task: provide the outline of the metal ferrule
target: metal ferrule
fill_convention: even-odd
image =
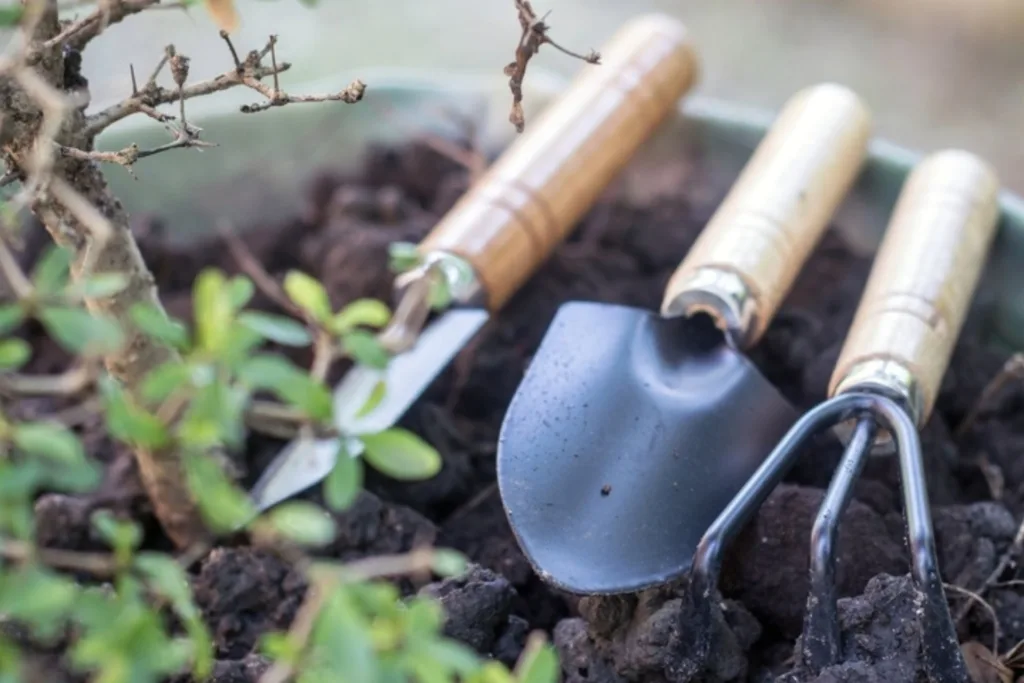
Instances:
[[[431,290],[438,278],[443,278],[451,297],[452,305],[467,306],[483,305],[486,299],[485,292],[473,266],[465,259],[449,252],[437,250],[424,255],[420,264],[395,279],[395,298],[397,302],[391,321],[378,337],[381,344],[392,354],[404,352],[414,345],[429,317],[431,310]]]
[[[911,370],[901,363],[887,359],[872,359],[853,365],[836,387],[834,394],[864,392],[882,395],[896,402],[911,418],[915,425],[919,426],[923,408],[923,398],[920,392],[920,388]],[[879,429],[872,452],[873,455],[889,455],[895,453],[895,446],[887,430]],[[856,421],[852,420],[836,426],[835,431],[845,446],[851,435]]]
[[[416,267],[398,276],[395,281],[396,298],[401,301],[410,284],[417,280],[440,276],[445,280],[454,304],[461,305],[482,305],[485,299],[483,287],[472,264],[462,257],[447,251],[433,250],[423,255],[421,263]]]
[[[709,315],[724,334],[730,344],[739,349],[746,349],[753,340],[758,322],[756,301],[750,289],[735,272],[713,267],[703,267],[694,271],[684,283],[682,288],[673,299],[665,313],[671,316],[691,316],[701,313]]]

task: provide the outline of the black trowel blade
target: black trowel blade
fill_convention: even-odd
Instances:
[[[796,411],[742,354],[725,344],[697,340],[693,321],[663,318],[647,310],[615,305],[573,302],[560,307],[505,416],[499,440],[497,467],[499,488],[509,521],[525,554],[545,581],[576,594],[601,594],[635,591],[685,574],[701,536],[798,418]]]

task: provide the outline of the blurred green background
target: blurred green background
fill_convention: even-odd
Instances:
[[[626,18],[643,11],[658,10],[676,15],[691,27],[703,59],[703,76],[695,92],[776,109],[796,89],[819,80],[837,80],[859,91],[875,110],[877,133],[923,152],[941,146],[963,146],[992,160],[1011,189],[1024,191],[1024,147],[1018,143],[1024,118],[1024,3],[1020,0],[562,0],[534,0],[538,13],[550,12],[553,37],[580,51],[599,47]],[[499,72],[512,55],[519,31],[513,0],[320,0],[314,8],[293,0],[239,0],[242,23],[236,43],[245,49],[259,45],[271,31],[281,35],[280,53],[295,65],[286,82],[292,84],[370,65],[435,67],[465,72]],[[113,28],[92,46],[84,63],[97,105],[122,96],[129,90],[127,59],[145,73],[159,57],[162,44],[172,42],[192,59],[193,77],[209,76],[225,69],[227,56],[210,20],[199,7],[190,13],[153,12]],[[570,75],[581,65],[550,48],[539,54],[536,65]]]
[[[962,146],[990,158],[1009,188],[1024,191],[1024,146],[1018,144],[1024,111],[1024,0],[556,0],[534,0],[538,13],[548,12],[554,38],[580,51],[599,47],[625,19],[642,11],[659,10],[675,15],[690,25],[703,60],[703,76],[695,92],[775,109],[799,87],[822,80],[842,81],[862,94],[876,112],[876,133],[923,152],[942,146]],[[513,0],[320,0],[313,8],[295,0],[238,0],[243,22],[235,40],[241,51],[260,46],[270,32],[280,34],[280,55],[295,65],[284,81],[287,88],[300,93],[302,82],[370,66],[441,68],[461,72],[498,74],[512,55],[519,31]],[[187,14],[175,11],[151,12],[112,28],[88,49],[85,65],[96,107],[124,96],[130,89],[127,61],[141,74],[148,73],[169,41],[192,58],[192,79],[221,73],[230,63],[216,30],[200,6]],[[581,64],[549,48],[535,60],[536,66],[570,76]],[[249,101],[252,93],[235,93],[216,97]]]

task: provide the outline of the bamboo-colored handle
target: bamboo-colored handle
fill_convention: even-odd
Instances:
[[[956,341],[964,321],[997,227],[999,182],[995,172],[982,160],[964,151],[948,150],[929,155],[914,169],[904,185],[883,238],[860,303],[830,383],[830,394],[860,389],[873,385],[896,391],[908,403],[920,427],[931,412]]]
[[[856,177],[865,157],[871,129],[871,114],[855,93],[840,85],[826,83],[803,89],[788,101],[721,204],[667,284],[662,306],[662,315],[677,316],[708,312],[738,347],[747,349],[759,340]]]
[[[624,25],[604,48],[600,65],[587,66],[561,97],[538,116],[420,244],[421,253],[439,250],[461,256],[472,264],[485,292],[487,306],[494,312],[504,304],[563,241],[594,202],[695,82],[698,70],[697,59],[685,26],[673,18],[657,14],[639,17]]]

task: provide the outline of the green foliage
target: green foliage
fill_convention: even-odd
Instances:
[[[0,341],[0,371],[10,371],[17,370],[27,362],[31,355],[31,349],[26,341],[15,338]]]
[[[382,302],[361,298],[334,311],[323,285],[307,275],[293,271],[285,280],[285,292],[309,320],[246,309],[256,290],[249,278],[207,269],[194,281],[192,325],[170,318],[160,307],[138,305],[129,310],[130,326],[177,351],[129,388],[104,375],[95,387],[110,436],[133,448],[175,456],[203,521],[215,535],[249,529],[259,542],[286,543],[290,553],[331,545],[336,535],[334,512],[347,509],[361,493],[366,465],[400,481],[434,477],[443,464],[436,449],[401,427],[357,436],[336,433],[333,395],[321,378],[267,347],[268,343],[297,348],[309,347],[329,360],[347,357],[372,367],[385,368],[390,360],[373,334],[390,322],[391,312]],[[42,420],[18,423],[0,413],[0,546],[13,561],[0,562],[0,612],[36,639],[53,645],[69,635],[65,664],[91,681],[102,683],[155,683],[188,671],[199,681],[211,674],[215,655],[211,634],[191,591],[188,573],[174,557],[148,547],[140,524],[100,508],[91,517],[96,536],[110,547],[105,554],[81,554],[81,571],[73,575],[48,566],[47,554],[34,552],[34,501],[41,492],[81,493],[96,489],[102,473],[75,433],[58,423]],[[394,584],[376,579],[371,556],[356,570],[335,562],[302,562],[322,599],[313,613],[308,638],[291,633],[265,633],[260,649],[277,663],[294,667],[295,680],[304,683],[555,683],[558,669],[550,649],[532,649],[516,674],[442,634],[444,615],[438,602],[421,596],[403,600]],[[303,428],[338,436],[338,462],[322,485],[325,507],[294,499],[259,515],[249,497],[222,467],[222,458],[244,446],[254,402],[272,400]],[[0,335],[8,334],[33,317],[69,352],[82,356],[116,352],[125,335],[113,320],[86,310],[84,299],[116,296],[128,283],[116,274],[102,274],[81,282],[69,277],[69,253],[58,249],[48,251],[31,274],[32,296],[0,307]],[[436,550],[409,569],[428,569],[438,576],[454,576],[466,571],[466,558],[454,551]],[[32,349],[21,338],[0,338],[0,372],[21,371]],[[15,643],[0,636],[0,683],[22,679],[22,655]],[[367,413],[384,399],[388,388],[380,381],[360,412]],[[393,575],[395,558],[388,558],[380,573]]]
[[[365,459],[379,471],[397,479],[413,480],[430,478],[440,471],[442,462],[438,452],[413,433],[401,428],[393,428],[373,434],[361,435],[360,439],[365,447]]]
[[[331,509],[340,511],[349,507],[354,501],[363,485],[363,468],[361,460],[351,456],[344,440],[340,440],[338,453],[335,464],[324,485],[324,500]]]

